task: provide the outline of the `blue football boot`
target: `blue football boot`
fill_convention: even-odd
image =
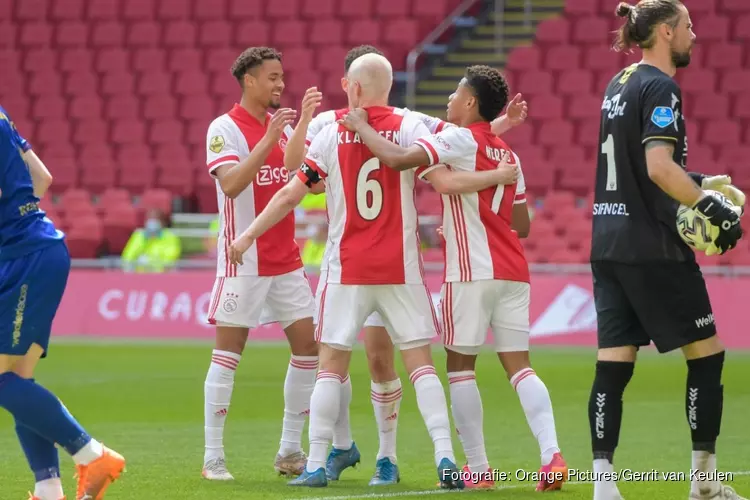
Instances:
[[[400,475],[398,465],[391,461],[390,457],[384,457],[377,460],[375,473],[369,483],[370,486],[394,485],[400,482]]]
[[[332,449],[327,459],[325,472],[328,480],[333,481],[338,480],[342,472],[347,468],[356,466],[361,460],[361,456],[356,444],[352,441],[352,446],[347,450],[343,450],[335,448]]]
[[[290,486],[317,487],[327,487],[328,483],[324,469],[321,467],[314,472],[310,472],[305,469],[301,475],[287,483]]]
[[[447,458],[443,458],[437,467],[437,471],[440,487],[446,489],[464,489],[465,485],[462,479],[459,470],[455,464]]]

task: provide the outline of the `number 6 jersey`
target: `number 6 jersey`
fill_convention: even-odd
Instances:
[[[309,148],[305,162],[298,175],[305,176],[304,169],[313,169],[326,183],[326,197],[329,222],[328,283],[362,285],[423,284],[423,269],[419,245],[417,214],[415,204],[415,170],[399,172],[381,163],[360,139],[358,135],[333,122],[316,134]],[[413,144],[416,139],[428,135],[429,131],[419,119],[398,108],[386,107],[368,107],[368,123],[388,140],[405,147]]]

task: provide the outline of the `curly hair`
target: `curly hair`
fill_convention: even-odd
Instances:
[[[251,47],[242,52],[232,65],[231,70],[232,75],[242,84],[243,78],[246,73],[262,64],[266,60],[282,60],[281,53],[272,48],[266,47]]]
[[[345,58],[345,65],[344,63],[345,73],[348,72],[353,62],[360,57],[364,55],[372,53],[384,56],[384,53],[375,47],[371,45],[360,45],[349,50]]]
[[[665,23],[674,28],[680,20],[680,8],[683,3],[679,0],[640,0],[635,6],[624,2],[619,3],[615,12],[616,16],[627,19],[625,23],[616,33],[614,48],[619,51],[629,51],[634,45],[647,50],[655,44],[654,30],[658,25]]]
[[[509,95],[509,90],[507,82],[502,73],[498,69],[483,65],[475,65],[467,68],[465,75],[466,83],[472,90],[478,101],[478,110],[481,117],[487,121],[492,121],[499,115],[508,103]]]

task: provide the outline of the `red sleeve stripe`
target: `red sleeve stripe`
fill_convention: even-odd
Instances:
[[[440,120],[436,128],[436,133],[438,133],[442,131],[444,129],[445,125],[446,122],[441,120]]]
[[[207,167],[210,169],[223,163],[230,162],[239,162],[240,160],[237,155],[227,155],[218,158],[207,164]]]
[[[307,139],[306,138],[305,143],[306,147],[309,147],[310,146],[312,141],[311,141]]]
[[[320,168],[316,162],[309,158],[306,158],[304,163],[313,168],[319,174],[322,179],[325,179],[328,175]]]
[[[424,148],[428,155],[430,159],[430,164],[433,165],[439,163],[439,156],[433,146],[428,142],[423,139],[419,139],[414,142]]]
[[[526,194],[524,193],[518,193],[520,194],[516,194],[514,200],[514,204],[520,204],[526,202]]]

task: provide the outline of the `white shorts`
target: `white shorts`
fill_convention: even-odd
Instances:
[[[530,287],[528,283],[498,280],[483,280],[472,282],[450,282],[443,284],[440,308],[442,319],[443,341],[446,348],[467,355],[477,354],[485,343],[488,329],[492,328],[494,351],[502,352],[529,351],[529,321]]]
[[[320,308],[320,298],[327,280],[327,269],[321,270],[315,296],[316,314],[313,319],[315,324],[317,325]],[[364,327],[383,327],[385,326],[381,317],[376,311],[365,319]]]
[[[423,285],[357,285],[325,284],[320,294],[320,306],[316,337],[320,343],[331,344],[341,349],[351,349],[367,318],[374,312],[378,312],[394,344],[402,346],[422,342],[429,343],[439,332],[439,323],[427,288]]]
[[[300,319],[315,317],[315,304],[309,282],[302,268],[286,274],[268,277],[251,276],[217,277],[212,293],[208,318],[208,322],[213,325],[254,328],[262,324],[277,322],[287,326]]]

